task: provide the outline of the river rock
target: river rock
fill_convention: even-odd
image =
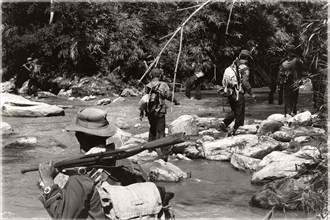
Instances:
[[[172,151],[175,153],[181,153],[183,154],[186,148],[192,145],[193,146],[197,145],[196,144],[195,142],[191,141],[184,141],[186,142],[179,143],[174,145]]]
[[[300,143],[304,143],[309,141],[310,137],[311,136],[301,136],[294,138],[294,141]]]
[[[253,170],[251,171],[256,171],[261,160],[253,158],[238,154],[234,153],[231,158],[230,162],[236,169],[244,171]]]
[[[263,160],[258,164],[261,169],[254,173],[251,180],[251,183],[256,184],[263,184],[269,181],[286,177],[291,177],[297,174],[296,166],[304,164],[315,164],[316,159],[321,155],[317,148],[309,146],[305,146],[297,152],[292,154],[287,153],[283,152],[277,152],[275,151],[263,158]]]
[[[300,113],[291,118],[288,122],[292,124],[292,125],[307,126],[311,125],[312,123],[312,115],[310,111],[306,111],[302,113]]]
[[[288,119],[289,121],[292,117],[291,115],[287,114],[286,115],[277,113],[278,114],[273,114],[269,116],[268,116],[267,120],[273,120],[281,122],[284,124],[287,124],[288,123]]]
[[[182,180],[187,179],[190,177],[189,173],[184,173],[181,169],[169,162],[165,162],[165,161],[160,159],[148,164],[143,164],[141,165],[143,169],[147,174],[151,182],[178,182]]]
[[[212,128],[219,129],[219,126],[220,124],[223,120],[223,118],[209,117],[197,117],[196,115],[196,122],[198,127],[202,129],[200,130],[206,130]]]
[[[313,127],[309,126],[295,126],[292,128],[294,135],[294,137],[305,136],[310,136],[314,135],[317,136],[321,135],[326,135],[326,131],[324,129],[320,128]]]
[[[277,131],[275,132],[274,132],[272,136],[275,140],[283,142],[290,142],[292,140],[293,136],[292,136],[287,133],[283,131]]]
[[[2,121],[0,121],[0,132],[3,134],[8,134],[12,132],[13,132],[13,130],[11,126],[7,123]]]
[[[237,152],[237,153],[242,151],[243,149],[254,146],[258,143],[258,136],[249,134],[243,134],[245,135],[240,135],[228,137],[210,142],[205,142],[203,143],[203,147],[205,154],[205,158],[211,160],[215,160],[230,161],[230,159],[233,153]]]
[[[27,80],[27,82],[26,80],[18,91],[18,93],[24,95],[22,94],[27,94],[29,89],[28,88],[29,80]]]
[[[72,96],[72,91],[70,88],[69,90],[61,89],[57,95],[60,96],[64,96],[68,97]]]
[[[209,135],[204,135],[203,137],[202,135],[201,143],[203,143],[207,141],[211,142],[215,140],[214,137],[213,137]]]
[[[16,88],[15,84],[13,79],[2,83],[0,83],[1,87],[0,86],[1,91],[0,92],[3,93],[11,93],[15,92]]]
[[[168,125],[169,133],[171,134],[183,132],[187,135],[198,135],[198,129],[196,121],[196,116],[190,115],[183,115],[171,122],[169,126]]]
[[[63,109],[56,106],[40,102],[34,102],[17,95],[7,93],[3,93],[1,99],[1,109],[2,115],[8,116],[19,117],[35,117],[58,116],[62,116],[64,115],[64,111]]]
[[[107,105],[111,103],[113,101],[109,98],[105,98],[100,100],[95,104],[98,105]]]
[[[245,156],[254,158],[258,159],[262,159],[271,152],[276,151],[280,151],[286,148],[285,147],[281,142],[277,141],[271,137],[267,136],[262,136],[258,138],[258,142],[255,144],[244,148],[241,152],[241,154]]]
[[[181,154],[176,154],[176,158],[180,159],[178,160],[192,161],[191,159]]]
[[[239,134],[257,134],[257,132],[259,128],[260,125],[256,124],[250,124],[248,125],[244,125],[239,127],[236,132],[237,136]]]
[[[40,91],[37,93],[37,97],[40,98],[57,97],[56,96],[56,95],[50,92],[46,91]]]
[[[120,119],[117,119],[114,123],[118,128],[123,129],[129,129],[130,127],[128,124]]]
[[[214,128],[210,128],[210,129],[200,131],[199,134],[200,135],[205,136],[203,135],[207,135],[214,136],[220,134],[221,132]],[[199,129],[201,129],[200,127]]]
[[[128,141],[124,142],[124,144],[119,148],[123,149],[126,148],[130,148],[134,147],[141,146],[145,143],[146,143],[146,141],[142,139],[131,137]]]
[[[279,130],[283,125],[283,123],[279,121],[271,120],[266,120],[262,121],[259,128],[257,133],[260,135],[264,135],[268,133],[274,133],[274,132]]]
[[[124,143],[128,141],[132,136],[133,135],[129,133],[122,130],[123,129],[117,128],[117,131],[115,135],[111,137],[110,136],[107,140],[107,144],[110,143],[114,143],[116,147],[117,148],[121,147]]]
[[[143,133],[134,135],[133,137],[145,140],[146,141],[148,141],[149,136],[149,132],[145,132]]]
[[[269,209],[273,207],[278,208],[282,208],[294,210],[301,208],[301,200],[297,199],[302,197],[301,193],[304,192],[308,185],[302,181],[290,178],[283,178],[285,179],[276,180],[266,184],[251,198],[251,205],[261,208]]]
[[[139,96],[139,94],[137,90],[135,88],[135,92],[134,89],[131,89],[127,88],[123,90],[120,96],[124,97],[128,97],[130,96],[135,97]]]
[[[202,148],[198,146],[190,145],[188,147],[184,149],[184,155],[189,158],[194,159],[198,159],[205,158],[204,156],[204,152]]]

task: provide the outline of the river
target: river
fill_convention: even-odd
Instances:
[[[44,209],[41,203],[38,199],[41,193],[36,184],[39,178],[38,172],[33,172],[22,174],[19,170],[51,159],[57,161],[79,155],[78,143],[73,134],[65,131],[65,126],[74,120],[77,109],[87,105],[91,105],[96,102],[69,101],[65,99],[52,98],[46,101],[51,104],[71,105],[74,107],[65,109],[65,116],[56,117],[34,118],[26,118],[4,117],[1,119],[10,124],[15,131],[9,135],[3,135],[1,141],[3,146],[13,142],[19,138],[24,137],[36,137],[38,141],[41,140],[39,146],[32,145],[28,147],[23,148],[19,145],[13,145],[9,148],[3,148],[1,160],[2,160],[2,197],[1,205],[2,209],[1,214],[2,219],[9,218],[50,219],[48,214]],[[254,193],[259,187],[250,184],[251,174],[234,170],[229,162],[225,162],[201,160],[188,161],[178,161],[172,162],[184,171],[192,173],[192,178],[178,183],[163,183],[167,190],[176,193],[171,203],[177,219],[185,218],[190,219],[213,218],[218,219],[222,218],[237,219],[262,219],[269,210],[260,209],[249,205],[249,201]],[[294,218],[298,219],[307,218],[303,212],[291,211],[287,211],[285,215],[279,211],[275,211],[275,218]]]

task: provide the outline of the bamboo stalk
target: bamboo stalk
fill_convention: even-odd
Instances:
[[[182,49],[183,32],[183,28],[181,28],[180,41],[179,50],[176,63],[174,74],[173,85],[172,99],[171,102],[171,112],[172,114],[173,100],[174,102],[175,86],[176,78],[178,66],[179,61]]]
[[[228,34],[228,30],[231,17],[232,11],[234,6],[235,0],[233,0],[233,1],[230,11],[229,17],[227,22],[226,33],[225,32],[226,36]]]
[[[145,76],[150,70],[154,63],[158,62],[159,59],[161,55],[166,48],[167,46],[172,40],[176,35],[190,19],[207,4],[214,0],[208,0],[205,2],[188,17],[177,29],[173,34],[172,36],[167,42],[157,56],[153,62],[145,72],[141,78],[140,78],[138,82],[140,83]]]
[[[185,8],[177,9],[177,11],[181,11],[186,10],[193,8],[199,7],[201,5],[197,5],[188,7]]]

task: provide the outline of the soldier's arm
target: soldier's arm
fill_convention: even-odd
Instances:
[[[53,186],[51,192],[48,194],[43,194],[39,199],[42,203],[49,214],[52,218],[71,219],[75,219],[85,217],[89,214],[87,213],[88,207],[85,206],[89,204],[89,201],[88,201],[93,193],[93,189],[94,184],[92,180],[87,176],[73,175],[75,176],[70,176],[66,184],[62,190],[58,185]]]
[[[242,84],[243,90],[247,93],[252,96],[254,96],[254,94],[252,90],[252,88],[249,82],[249,68],[245,67],[247,68],[242,69]]]
[[[172,101],[173,94],[172,93],[170,90],[170,89],[167,83],[163,83],[160,89],[162,89],[163,95],[164,93],[165,99],[167,99],[168,101]],[[175,105],[179,105],[179,103],[174,97],[173,102]]]

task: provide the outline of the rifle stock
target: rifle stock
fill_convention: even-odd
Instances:
[[[85,155],[77,158],[69,159],[60,161],[55,163],[54,166],[56,168],[60,171],[66,168],[69,168],[83,166],[92,166],[103,165],[108,163],[112,161],[123,159],[137,154],[145,150],[152,150],[158,148],[164,147],[170,145],[181,143],[185,141],[185,134],[182,132],[178,133],[146,143],[141,146],[139,146],[128,148],[116,149],[116,150],[97,153]],[[22,169],[21,172],[23,174],[27,172],[35,171],[39,171],[39,167],[40,166],[36,165],[29,168]]]

